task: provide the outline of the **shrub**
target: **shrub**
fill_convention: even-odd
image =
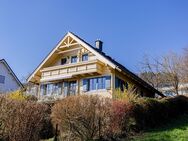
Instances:
[[[8,98],[18,100],[26,100],[26,96],[25,93],[24,95],[22,91],[19,90],[11,92],[8,96]]]
[[[22,100],[33,101],[37,101],[37,97],[32,95],[27,95],[21,90],[16,90],[18,91],[14,91],[8,94],[8,98],[16,100]]]
[[[113,93],[113,99],[117,100],[121,99],[119,100],[123,100],[129,102],[135,102],[139,97],[138,93],[137,95],[136,92],[136,88],[134,86],[130,86],[129,89],[126,89],[125,86],[123,92],[120,88],[115,90]]]
[[[106,136],[109,127],[111,103],[111,100],[107,98],[103,98],[98,96],[91,96],[83,95],[81,96],[71,96],[57,102],[52,109],[52,119],[54,126],[57,124],[59,125],[61,140],[83,140],[98,139]]]
[[[49,119],[48,120],[49,114],[49,110],[47,106],[43,104],[41,104],[34,102],[19,100],[15,100],[4,97],[0,97],[0,120],[1,124],[0,133],[0,138],[4,140],[15,141],[30,141],[30,140],[34,141],[38,141],[40,138],[40,134],[42,129],[44,129],[45,125],[45,124]]]
[[[188,113],[188,98],[184,96],[176,96],[178,97],[164,99],[158,100],[160,99],[148,98],[142,98],[138,99],[135,105],[134,112],[134,117],[136,121],[138,130],[141,130],[149,128],[153,128],[161,125],[173,118],[175,118],[183,114]]]
[[[130,132],[134,126],[135,125],[135,121],[133,117],[133,112],[134,104],[131,102],[130,102],[123,100],[114,100],[112,106],[111,111],[111,115],[110,120],[111,118],[110,125],[110,132],[112,136],[112,138],[117,139],[115,138],[119,137],[123,135],[123,136],[127,136]]]

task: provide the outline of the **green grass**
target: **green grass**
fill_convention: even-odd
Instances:
[[[50,138],[52,139],[40,140],[41,141],[54,141],[54,138]]]
[[[187,115],[179,117],[175,120],[170,121],[168,124],[160,128],[154,130],[148,131],[135,137],[131,137],[133,138],[128,140],[133,141],[188,141],[188,115]]]

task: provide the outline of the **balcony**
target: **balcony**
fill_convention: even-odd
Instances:
[[[56,66],[50,67],[45,68],[41,70],[42,76],[40,81],[42,82],[53,81],[58,80],[71,78],[75,76],[82,76],[86,74],[91,74],[93,73],[102,74],[102,63],[98,60],[90,60],[92,61],[81,62],[63,65]]]

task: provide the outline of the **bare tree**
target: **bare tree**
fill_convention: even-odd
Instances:
[[[161,71],[160,66],[158,59],[152,59],[152,60],[146,55],[145,54],[143,61],[141,63],[141,70],[140,77],[143,79],[155,88],[158,89],[160,86],[162,81],[161,78],[162,78],[161,75],[162,75],[160,69]]]
[[[162,57],[162,61],[161,63],[159,62],[161,66],[161,71],[164,75],[165,73],[165,78],[169,84],[173,86],[174,91],[178,96],[179,94],[179,85],[183,77],[182,76],[182,69],[183,71],[182,62],[183,62],[182,57],[178,55],[175,53],[172,52],[167,55]]]
[[[188,82],[188,48],[184,48],[183,57],[182,67],[183,66],[182,72],[184,77],[182,79],[183,82],[186,83]]]
[[[157,89],[166,84],[167,84],[173,87],[173,89],[174,93],[178,95],[179,93],[179,85],[182,80],[183,76],[182,73],[184,68],[182,65],[183,60],[181,56],[173,52],[170,52],[169,54],[162,56],[158,59],[152,58],[154,59],[147,58],[149,57],[144,58],[144,61],[141,63],[142,67],[142,71],[140,76],[146,81],[151,84],[151,85]]]

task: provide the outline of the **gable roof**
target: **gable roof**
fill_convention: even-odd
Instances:
[[[127,75],[139,83],[146,88],[149,89],[154,92],[163,97],[165,96],[160,92],[154,88],[150,85],[135,74],[130,71],[125,67],[116,61],[111,58],[111,57],[107,55],[103,52],[99,51],[99,50],[88,43],[82,39],[78,36],[71,32],[68,32],[63,38],[56,46],[45,58],[34,71],[28,78],[27,81],[29,82],[34,75],[39,71],[44,64],[50,57],[59,47],[65,39],[69,36],[72,38],[87,49],[88,50],[98,57],[103,62],[104,62],[111,67],[116,70],[125,72]]]
[[[5,66],[11,73],[10,73],[19,85],[22,89],[23,87],[23,85],[17,77],[11,68],[8,64],[5,59],[0,59],[0,63],[3,63]]]
[[[99,57],[101,61],[105,62],[106,63],[110,66],[115,69],[116,65],[111,62],[103,56],[97,51],[89,44],[82,39],[77,36],[71,32],[68,32],[60,41],[44,59],[39,65],[32,73],[28,78],[27,81],[29,82],[34,75],[38,72],[45,63],[55,52],[60,46],[67,37],[70,36],[72,38],[87,49],[88,50],[94,54],[95,55]]]

